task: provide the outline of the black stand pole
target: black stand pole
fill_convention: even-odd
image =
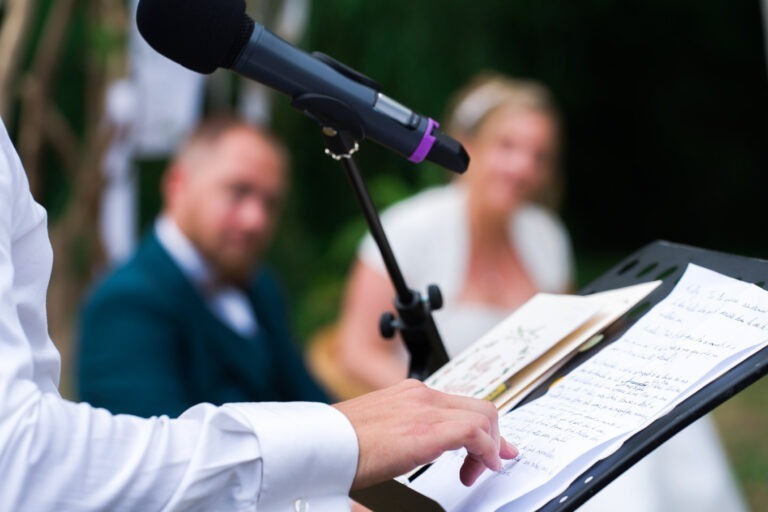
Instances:
[[[395,290],[394,306],[400,318],[389,312],[382,314],[379,327],[381,334],[386,338],[392,338],[398,330],[410,354],[409,377],[423,380],[447,362],[448,357],[431,313],[442,306],[442,298],[439,288],[435,285],[429,285],[425,299],[417,291],[410,289],[407,285],[385,234],[375,207],[352,154],[358,150],[358,144],[345,132],[326,126],[322,130],[327,155],[342,163],[362,210],[371,233],[378,247]]]

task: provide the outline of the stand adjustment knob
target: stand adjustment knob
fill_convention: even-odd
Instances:
[[[396,320],[395,315],[391,312],[386,312],[381,315],[379,322],[379,330],[381,335],[386,339],[390,339],[394,337],[396,332],[396,328],[395,324]]]
[[[427,293],[429,305],[431,310],[438,310],[442,308],[443,304],[443,299],[442,294],[438,286],[434,284],[432,284],[427,287]]]

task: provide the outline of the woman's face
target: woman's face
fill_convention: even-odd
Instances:
[[[489,115],[472,138],[464,144],[471,157],[470,167],[465,175],[471,192],[487,209],[500,215],[506,215],[541,191],[548,184],[552,174],[557,147],[557,128],[553,119],[545,113],[533,110],[522,110],[511,107],[502,107]]]

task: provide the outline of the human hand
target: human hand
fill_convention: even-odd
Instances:
[[[350,421],[358,437],[359,449],[358,466],[352,489],[363,488],[402,474],[432,461],[444,452],[464,447],[469,452],[460,471],[461,482],[468,486],[472,484],[486,468],[498,471],[502,465],[500,458],[510,459],[518,455],[516,448],[499,436],[497,411],[491,402],[447,394],[430,389],[421,382],[409,379],[394,386],[358,397],[335,405]]]

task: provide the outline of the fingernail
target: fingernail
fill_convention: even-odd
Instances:
[[[519,455],[519,450],[515,446],[508,442],[503,438],[501,440],[502,445],[500,451],[501,456],[507,459],[513,459]]]

